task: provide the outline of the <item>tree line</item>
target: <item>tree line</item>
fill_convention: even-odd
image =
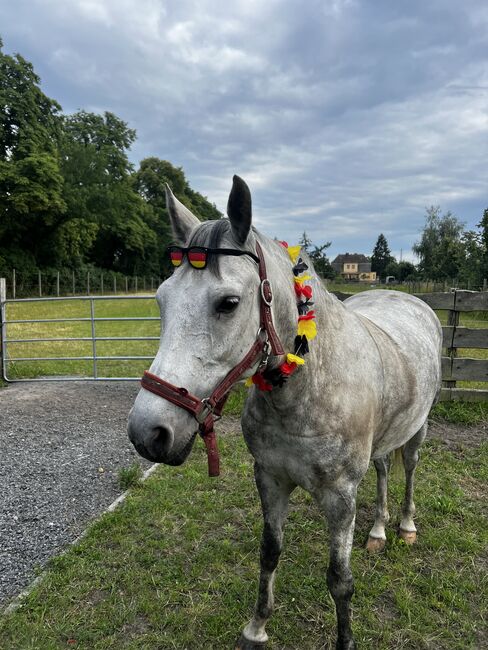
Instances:
[[[206,198],[191,188],[182,169],[156,157],[150,157],[141,161],[137,169],[129,162],[128,153],[137,133],[113,113],[96,114],[82,110],[70,115],[63,114],[59,103],[42,92],[39,79],[32,65],[19,54],[11,56],[4,53],[0,39],[0,210],[0,277],[14,268],[24,272],[37,269],[60,268],[76,269],[94,267],[132,275],[160,275],[165,266],[164,250],[172,238],[165,203],[165,183],[169,183],[177,197],[202,220],[220,218],[222,214]]]

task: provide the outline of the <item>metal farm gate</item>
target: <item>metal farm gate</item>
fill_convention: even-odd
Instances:
[[[155,343],[153,354],[100,354],[100,346],[109,343],[159,341],[159,335],[148,336],[100,334],[99,331],[102,324],[154,322],[161,319],[156,315],[131,315],[125,316],[99,315],[97,307],[110,300],[121,305],[127,301],[150,301],[154,304],[154,295],[59,297],[14,299],[6,299],[5,280],[0,279],[0,314],[2,379],[7,382],[72,381],[118,381],[139,379],[142,373],[131,376],[108,376],[100,371],[100,366],[109,362],[117,362],[119,366],[123,366],[123,362],[140,361],[152,361],[158,348]],[[12,368],[20,369],[22,364],[38,362],[78,362],[91,370],[79,375],[49,375],[30,377],[22,376],[22,372],[13,377]],[[47,304],[58,303],[60,308],[69,301],[70,307],[81,307],[75,311],[85,310],[86,314],[67,317],[60,316],[43,318],[25,317],[11,317],[9,313],[13,309],[22,312],[23,306],[32,305],[42,310]],[[70,347],[73,344],[81,344],[91,352],[72,356],[68,354],[52,355],[39,354],[33,357],[31,350],[39,349],[45,343]],[[71,328],[77,323],[85,330],[81,336],[62,335],[62,329]],[[49,336],[23,335],[22,330],[28,330],[34,326],[56,335]],[[29,355],[17,354],[16,349],[21,349],[29,343]]]

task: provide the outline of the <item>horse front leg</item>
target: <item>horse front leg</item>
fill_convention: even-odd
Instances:
[[[356,647],[352,632],[350,620],[350,603],[354,590],[354,583],[350,565],[350,560],[355,522],[357,486],[351,483],[334,488],[328,488],[319,495],[317,499],[328,521],[330,539],[329,560],[329,565],[327,573],[327,585],[336,605],[337,625],[337,650],[355,650]]]
[[[274,603],[273,587],[276,568],[282,548],[283,532],[283,526],[288,508],[289,497],[295,486],[287,480],[272,475],[257,463],[255,463],[254,471],[256,483],[261,500],[264,522],[261,545],[260,560],[260,574],[258,594],[254,615],[252,619],[244,629],[237,643],[236,650],[251,650],[262,647],[268,639],[265,629],[266,624],[273,611]]]

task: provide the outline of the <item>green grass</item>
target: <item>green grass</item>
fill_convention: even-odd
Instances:
[[[126,468],[121,468],[118,473],[118,482],[121,489],[125,491],[132,487],[139,486],[142,476],[143,472],[141,467],[139,463],[135,462],[130,466]]]
[[[198,648],[216,650],[232,648],[239,631],[251,615],[256,590],[261,520],[259,501],[252,480],[252,465],[241,436],[231,434],[220,437],[223,477],[208,479],[203,445],[199,439],[190,461],[181,468],[163,467],[129,496],[123,506],[94,524],[85,538],[65,555],[52,561],[47,576],[27,599],[23,607],[0,621],[0,647],[11,650],[53,650],[69,647],[89,650],[122,649],[141,650]],[[483,566],[488,540],[486,509],[488,469],[488,446],[452,453],[435,441],[427,443],[418,472],[416,496],[419,537],[415,547],[408,547],[394,536],[403,484],[394,480],[390,489],[391,524],[386,552],[370,558],[362,548],[374,516],[374,475],[370,469],[358,493],[357,526],[351,561],[357,587],[353,602],[353,626],[360,649],[462,650],[486,647],[483,635],[488,597]],[[315,650],[334,647],[335,619],[333,604],[326,588],[327,536],[322,519],[310,497],[298,490],[293,496],[276,586],[276,611],[268,627],[273,648]]]

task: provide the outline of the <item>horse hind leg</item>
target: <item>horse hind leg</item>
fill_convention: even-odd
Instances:
[[[413,544],[416,540],[416,527],[414,522],[415,508],[413,499],[414,483],[414,473],[419,460],[419,448],[426,436],[427,432],[427,420],[420,429],[402,448],[402,457],[404,466],[406,482],[405,495],[404,501],[402,507],[402,516],[399,529],[399,536],[408,544]]]
[[[367,552],[374,553],[383,550],[386,542],[385,524],[389,521],[389,516],[387,504],[388,473],[390,468],[390,456],[386,455],[373,461],[377,472],[377,493],[375,517],[374,524],[370,532],[366,546]]]
[[[242,632],[237,642],[235,650],[253,650],[264,647],[268,639],[265,629],[266,624],[274,608],[274,598],[273,589],[275,573],[282,548],[283,534],[283,526],[288,507],[289,497],[295,486],[286,482],[282,483],[277,480],[256,463],[255,468],[255,479],[261,501],[264,520],[264,525],[261,544],[259,589],[254,616]]]

